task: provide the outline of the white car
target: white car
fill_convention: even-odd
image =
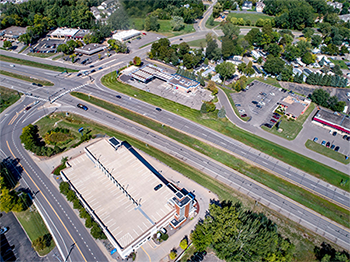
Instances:
[[[347,92],[347,96],[350,97],[350,92]]]

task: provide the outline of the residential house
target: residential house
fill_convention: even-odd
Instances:
[[[346,22],[350,21],[350,14],[345,14],[343,15],[339,15],[339,18],[345,22]]]
[[[245,1],[242,5],[242,10],[251,10],[253,7],[253,3],[250,1]]]
[[[263,12],[263,10],[265,6],[265,4],[263,2],[259,1],[256,3],[256,12]]]
[[[338,2],[327,2],[327,6],[328,5],[334,8],[334,9],[338,9],[341,10],[343,6],[343,4]]]
[[[255,77],[261,77],[264,75],[262,73],[256,65],[253,65],[252,68],[254,69],[255,73]]]
[[[211,80],[217,83],[222,83],[222,81],[220,77],[220,74],[215,74],[217,75],[212,76]]]
[[[202,76],[206,78],[206,76],[207,78],[209,74],[213,74],[215,72],[215,68],[210,66],[207,70],[202,73]]]

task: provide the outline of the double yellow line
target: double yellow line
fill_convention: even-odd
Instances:
[[[42,195],[45,200],[51,208],[52,210],[55,214],[65,229],[72,240],[76,245],[79,251],[85,262],[87,262],[87,261],[77,243],[72,236],[61,219],[48,200],[45,195],[40,189],[29,174],[20,162],[17,163],[19,164],[30,179],[38,190]],[[14,158],[16,158],[11,149],[9,145],[8,141],[6,141],[7,146],[10,152]]]

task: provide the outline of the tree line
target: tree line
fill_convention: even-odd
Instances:
[[[80,218],[82,218],[86,219],[85,222],[85,227],[90,228],[90,232],[92,236],[96,239],[107,239],[107,238],[100,227],[99,227],[98,223],[93,220],[93,218],[92,218],[81,204],[74,191],[70,189],[69,183],[65,182],[61,182],[59,186],[60,192],[64,195],[65,195],[68,201],[73,203],[73,208],[79,210],[79,214]]]
[[[338,98],[335,96],[330,96],[330,95],[326,90],[320,89],[315,89],[311,95],[309,96],[312,101],[316,103],[316,104],[326,108],[329,108],[334,111],[341,112],[343,111],[344,107],[346,104],[346,102],[342,101],[338,101]]]

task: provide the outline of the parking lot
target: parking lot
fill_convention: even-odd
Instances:
[[[121,80],[133,86],[143,90],[157,95],[165,98],[192,108],[198,110],[201,108],[203,101],[209,101],[213,99],[209,90],[198,88],[196,92],[192,93],[184,93],[178,90],[176,90],[169,84],[163,81],[158,79],[154,79],[146,84],[139,82],[135,80],[131,80],[131,77],[126,75],[121,76]]]
[[[241,115],[245,114],[249,117],[251,117],[249,123],[255,126],[260,126],[265,123],[269,123],[272,118],[273,120],[273,111],[277,106],[277,102],[281,100],[288,95],[286,92],[281,91],[276,87],[257,81],[253,81],[250,85],[245,92],[235,93],[231,95],[235,104]]]
[[[9,230],[3,234],[1,234],[1,255],[4,261],[26,261],[30,262],[35,261],[60,261],[55,258],[55,254],[59,255],[57,248],[51,251],[51,253],[45,257],[39,257],[38,255],[31,246],[31,242],[30,242],[21,226],[15,217],[12,212],[6,214],[5,212],[0,213],[1,217],[1,221],[0,223],[1,227],[5,227]]]
[[[307,127],[308,130],[306,139],[314,140],[316,136],[317,140],[318,141],[314,141],[320,144],[324,143],[324,146],[326,146],[333,149],[333,150],[338,146],[339,146],[339,150],[338,152],[348,156],[350,156],[350,141],[347,141],[349,140],[343,138],[345,134],[330,128],[325,128],[316,124],[312,123],[310,123]],[[336,133],[337,134],[333,135],[335,131]]]

